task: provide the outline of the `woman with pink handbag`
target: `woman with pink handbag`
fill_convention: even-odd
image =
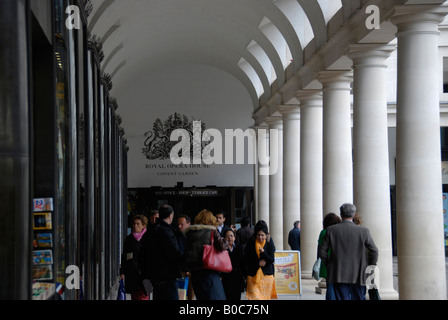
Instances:
[[[213,270],[204,268],[204,262],[203,258],[204,250],[204,246],[213,246],[217,254],[227,250],[227,245],[217,230],[217,219],[209,210],[203,209],[196,217],[193,225],[184,230],[183,233],[187,240],[184,257],[187,268],[191,271],[191,279],[194,292],[197,300],[226,300],[226,298],[221,280],[221,275],[220,271]]]

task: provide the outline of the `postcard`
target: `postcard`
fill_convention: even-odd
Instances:
[[[34,212],[39,212],[50,211],[54,211],[53,198],[39,198],[33,200],[34,206]]]
[[[47,212],[48,213],[34,213],[33,216],[33,229],[36,230],[47,230],[52,229],[52,214]]]
[[[52,250],[36,250],[34,251],[33,252],[33,265],[48,265],[53,263],[53,259]]]
[[[53,280],[53,272],[52,265],[35,265],[37,266],[33,266],[33,280],[42,281],[49,280]]]
[[[53,247],[52,233],[39,233],[37,234],[36,235],[36,243],[37,247],[44,248],[49,248]]]

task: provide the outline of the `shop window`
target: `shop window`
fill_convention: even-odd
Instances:
[[[55,120],[54,111],[54,82],[53,73],[47,71],[53,69],[53,49],[34,15],[32,15],[32,35],[31,42],[33,49],[32,58],[33,114],[33,159],[32,173],[33,179],[33,210],[31,214],[33,243],[32,262],[32,300],[43,300],[53,298],[56,287],[55,268],[55,237],[54,218],[55,210],[54,205],[55,193],[54,182],[56,178],[55,147],[53,142],[56,135],[54,124]]]

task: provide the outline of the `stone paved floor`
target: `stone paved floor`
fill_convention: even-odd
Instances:
[[[315,293],[315,289],[319,283],[313,279],[301,279],[302,291],[302,295],[290,295],[292,296],[286,295],[281,295],[278,300],[325,300],[325,294],[319,294]],[[397,257],[393,257],[393,276],[394,288],[397,292],[399,291],[398,280],[398,266]],[[446,268],[447,290],[447,297],[448,295],[448,256],[446,259]],[[245,300],[245,293],[242,293],[242,300]],[[130,299],[130,295],[127,295],[127,299]]]

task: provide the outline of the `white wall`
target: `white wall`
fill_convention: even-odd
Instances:
[[[185,187],[213,185],[222,186],[254,186],[253,165],[220,165],[202,166],[198,168],[174,168],[170,160],[161,161],[149,160],[143,155],[142,150],[145,140],[144,134],[153,129],[153,124],[158,117],[163,122],[176,113],[187,116],[190,121],[199,120],[206,124],[206,129],[219,129],[224,139],[224,129],[239,129],[246,130],[254,124],[252,117],[253,109],[250,97],[243,85],[229,74],[217,68],[200,64],[181,64],[159,69],[149,74],[144,78],[129,84],[127,88],[120,92],[112,92],[118,101],[119,106],[118,113],[123,117],[123,124],[130,149],[128,155],[128,183],[130,188],[148,187],[152,186],[173,187],[178,182],[183,182]]]

